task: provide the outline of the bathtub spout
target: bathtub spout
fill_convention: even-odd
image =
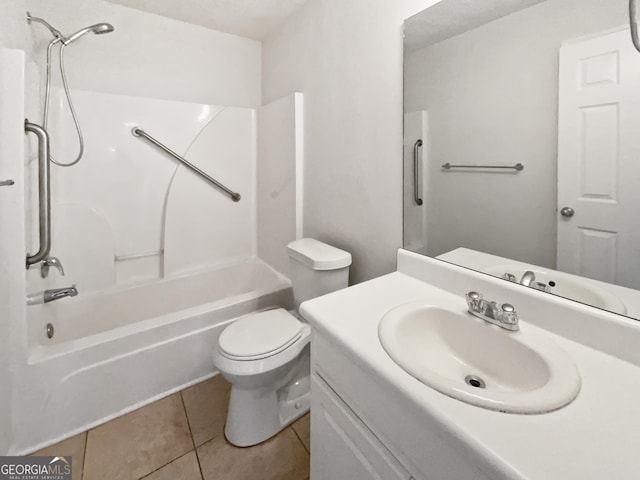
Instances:
[[[67,297],[75,297],[78,293],[75,284],[70,287],[60,288],[56,289],[44,290],[44,303],[46,303]]]

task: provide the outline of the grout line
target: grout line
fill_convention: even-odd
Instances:
[[[198,465],[200,473],[201,479],[204,479],[204,477],[200,460],[198,452],[193,435],[192,430],[183,395],[183,391],[180,391],[180,396],[188,427],[190,436]]]
[[[292,425],[289,426],[294,433],[298,440],[302,445],[305,450],[310,456],[310,452],[305,443],[300,436],[296,430]]]
[[[83,433],[85,434],[82,464],[82,469],[81,480],[85,479],[84,478],[85,470],[87,455],[87,448],[89,437],[89,431],[91,430],[88,430]]]
[[[192,450],[191,450],[176,458],[162,465],[150,472],[139,478],[138,480],[141,480],[153,474],[172,463],[184,457],[194,451]]]

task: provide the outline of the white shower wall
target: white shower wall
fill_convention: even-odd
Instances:
[[[52,167],[52,255],[61,259],[67,275],[63,280],[54,270],[44,284],[49,287],[76,283],[81,292],[101,290],[123,285],[159,279],[204,269],[237,259],[255,256],[255,113],[254,109],[200,104],[75,90],[71,92],[83,129],[86,147],[83,159],[72,168]],[[52,155],[60,161],[69,162],[78,152],[78,143],[62,91],[56,91],[54,99],[50,126]],[[242,195],[242,200],[237,203],[153,145],[131,134],[133,126],[138,126],[221,182]],[[30,158],[28,185],[33,185],[28,203],[34,213],[36,206],[37,162]],[[37,248],[36,216],[31,213],[28,240],[31,252]],[[43,281],[34,269],[28,275],[30,289],[34,294],[43,289]]]

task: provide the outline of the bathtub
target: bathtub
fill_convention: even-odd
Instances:
[[[293,304],[290,281],[261,261],[250,259],[207,271],[166,280],[84,295],[80,284],[78,297],[27,307],[27,315],[29,338],[28,358],[20,373],[17,397],[23,399],[19,407],[30,415],[20,415],[23,424],[17,426],[16,453],[27,453],[75,434],[205,379],[216,373],[212,360],[213,349],[222,330],[237,317],[271,307],[291,308]],[[47,324],[53,325],[53,338],[47,337]]]

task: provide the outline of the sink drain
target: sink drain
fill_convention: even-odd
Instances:
[[[464,380],[469,385],[476,388],[485,388],[486,386],[485,382],[479,377],[475,375],[467,375]]]

